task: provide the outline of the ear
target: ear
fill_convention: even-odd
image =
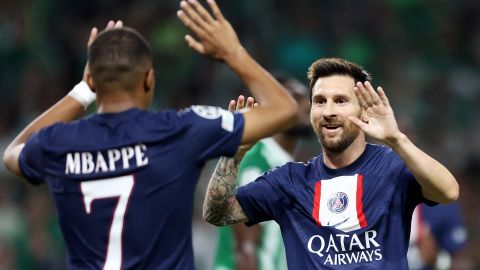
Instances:
[[[90,72],[89,71],[86,75],[86,82],[90,88],[93,92],[96,92],[95,85],[93,79],[93,78]]]
[[[153,68],[152,68],[147,71],[144,82],[144,88],[145,92],[148,92],[154,88],[155,81],[155,77]]]

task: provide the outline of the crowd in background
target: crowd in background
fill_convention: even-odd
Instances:
[[[373,85],[380,85],[386,90],[402,128],[423,149],[448,166],[458,179],[461,188],[460,203],[469,235],[467,247],[462,254],[463,269],[480,269],[480,198],[480,39],[480,0],[369,0],[359,1],[337,0],[320,1],[310,0],[285,1],[275,0],[218,0],[219,4],[237,32],[246,49],[267,69],[287,71],[306,83],[306,71],[310,63],[321,57],[338,56],[361,64],[374,75]],[[108,19],[122,19],[125,24],[138,30],[150,41],[155,59],[156,89],[154,109],[170,107],[181,108],[194,104],[207,104],[225,107],[230,99],[245,91],[239,79],[223,65],[203,58],[190,51],[182,37],[188,32],[175,16],[180,1],[136,0],[21,0],[1,0],[0,6],[0,149],[4,149],[13,136],[33,118],[66,94],[81,78],[86,58],[86,42],[92,26],[103,28]],[[63,269],[65,253],[53,206],[45,188],[32,187],[10,175],[0,165],[0,269]],[[204,236],[212,232],[199,218],[194,224],[195,239],[213,247],[214,238]],[[298,157],[306,161],[319,151],[317,143],[313,140],[304,142]],[[207,268],[209,252],[202,249],[197,255],[199,269]],[[205,180],[199,184],[199,197],[203,196]]]

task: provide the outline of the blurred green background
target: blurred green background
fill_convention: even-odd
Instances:
[[[374,85],[382,85],[390,99],[401,127],[420,147],[445,164],[453,171],[461,186],[460,202],[469,234],[469,242],[462,256],[461,269],[480,269],[480,198],[480,24],[480,0],[331,0],[325,1],[303,0],[290,1],[268,0],[218,0],[219,5],[236,30],[244,46],[269,71],[281,70],[292,74],[306,84],[306,70],[313,61],[322,57],[338,56],[361,64],[374,75]],[[10,140],[31,120],[67,93],[81,78],[86,57],[86,43],[90,29],[95,26],[103,28],[108,19],[120,19],[146,36],[154,51],[157,82],[154,110],[169,107],[180,108],[195,104],[206,104],[226,107],[227,101],[246,91],[238,78],[225,65],[196,55],[185,44],[183,38],[187,31],[175,16],[180,1],[138,0],[0,0],[0,144],[2,151]],[[0,269],[64,269],[65,253],[53,206],[45,188],[34,188],[11,176],[0,165]],[[208,269],[214,249],[216,231],[199,218],[203,193],[212,164],[208,164],[198,188],[198,205],[193,228],[198,269]],[[303,142],[297,156],[302,160],[307,160],[322,151],[317,142],[313,139]]]

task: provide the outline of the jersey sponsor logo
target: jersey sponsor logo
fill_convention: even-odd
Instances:
[[[232,132],[234,127],[234,117],[232,112],[223,109],[218,107],[209,106],[195,105],[196,106],[191,106],[192,111],[199,116],[206,119],[212,120],[216,119],[220,117],[222,118],[221,127],[225,130],[229,132]]]
[[[330,179],[322,180],[315,183],[314,192],[314,199],[312,215],[317,224],[324,227],[333,227],[344,232],[348,232],[367,227],[368,224],[363,209],[363,175],[356,174],[351,176],[341,176]]]
[[[381,246],[377,240],[377,233],[374,229],[360,233],[346,234],[339,233],[326,236],[320,235],[314,235],[310,237],[307,243],[307,247],[310,253],[318,255],[323,265],[332,265],[336,266],[378,261],[383,259]]]
[[[343,212],[346,208],[348,204],[348,196],[343,192],[338,192],[332,195],[328,200],[328,208],[331,212],[335,213],[339,213]]]
[[[121,169],[125,170],[129,168],[146,166],[149,160],[146,155],[147,147],[143,144],[139,144],[132,146],[128,146],[120,148],[109,149],[105,151],[87,152],[71,152],[66,154],[65,175],[75,175],[111,172]]]

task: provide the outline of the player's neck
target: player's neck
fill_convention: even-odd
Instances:
[[[146,108],[146,105],[142,102],[141,98],[134,97],[133,98],[131,94],[119,91],[115,93],[111,93],[104,95],[97,95],[97,113],[116,113],[124,111],[135,108],[144,109]]]
[[[324,148],[323,150],[324,158],[324,162],[326,166],[332,169],[337,169],[342,168],[349,165],[359,158],[364,151],[366,147],[365,137],[361,133],[348,148],[341,152],[336,152],[330,151]]]
[[[135,104],[101,104],[96,106],[98,107],[97,111],[99,113],[117,113],[129,110],[129,109],[138,108],[140,107],[133,105]]]
[[[279,133],[281,134],[274,135],[273,138],[283,149],[291,155],[293,156],[295,150],[298,142],[298,139],[293,138],[283,133]]]

